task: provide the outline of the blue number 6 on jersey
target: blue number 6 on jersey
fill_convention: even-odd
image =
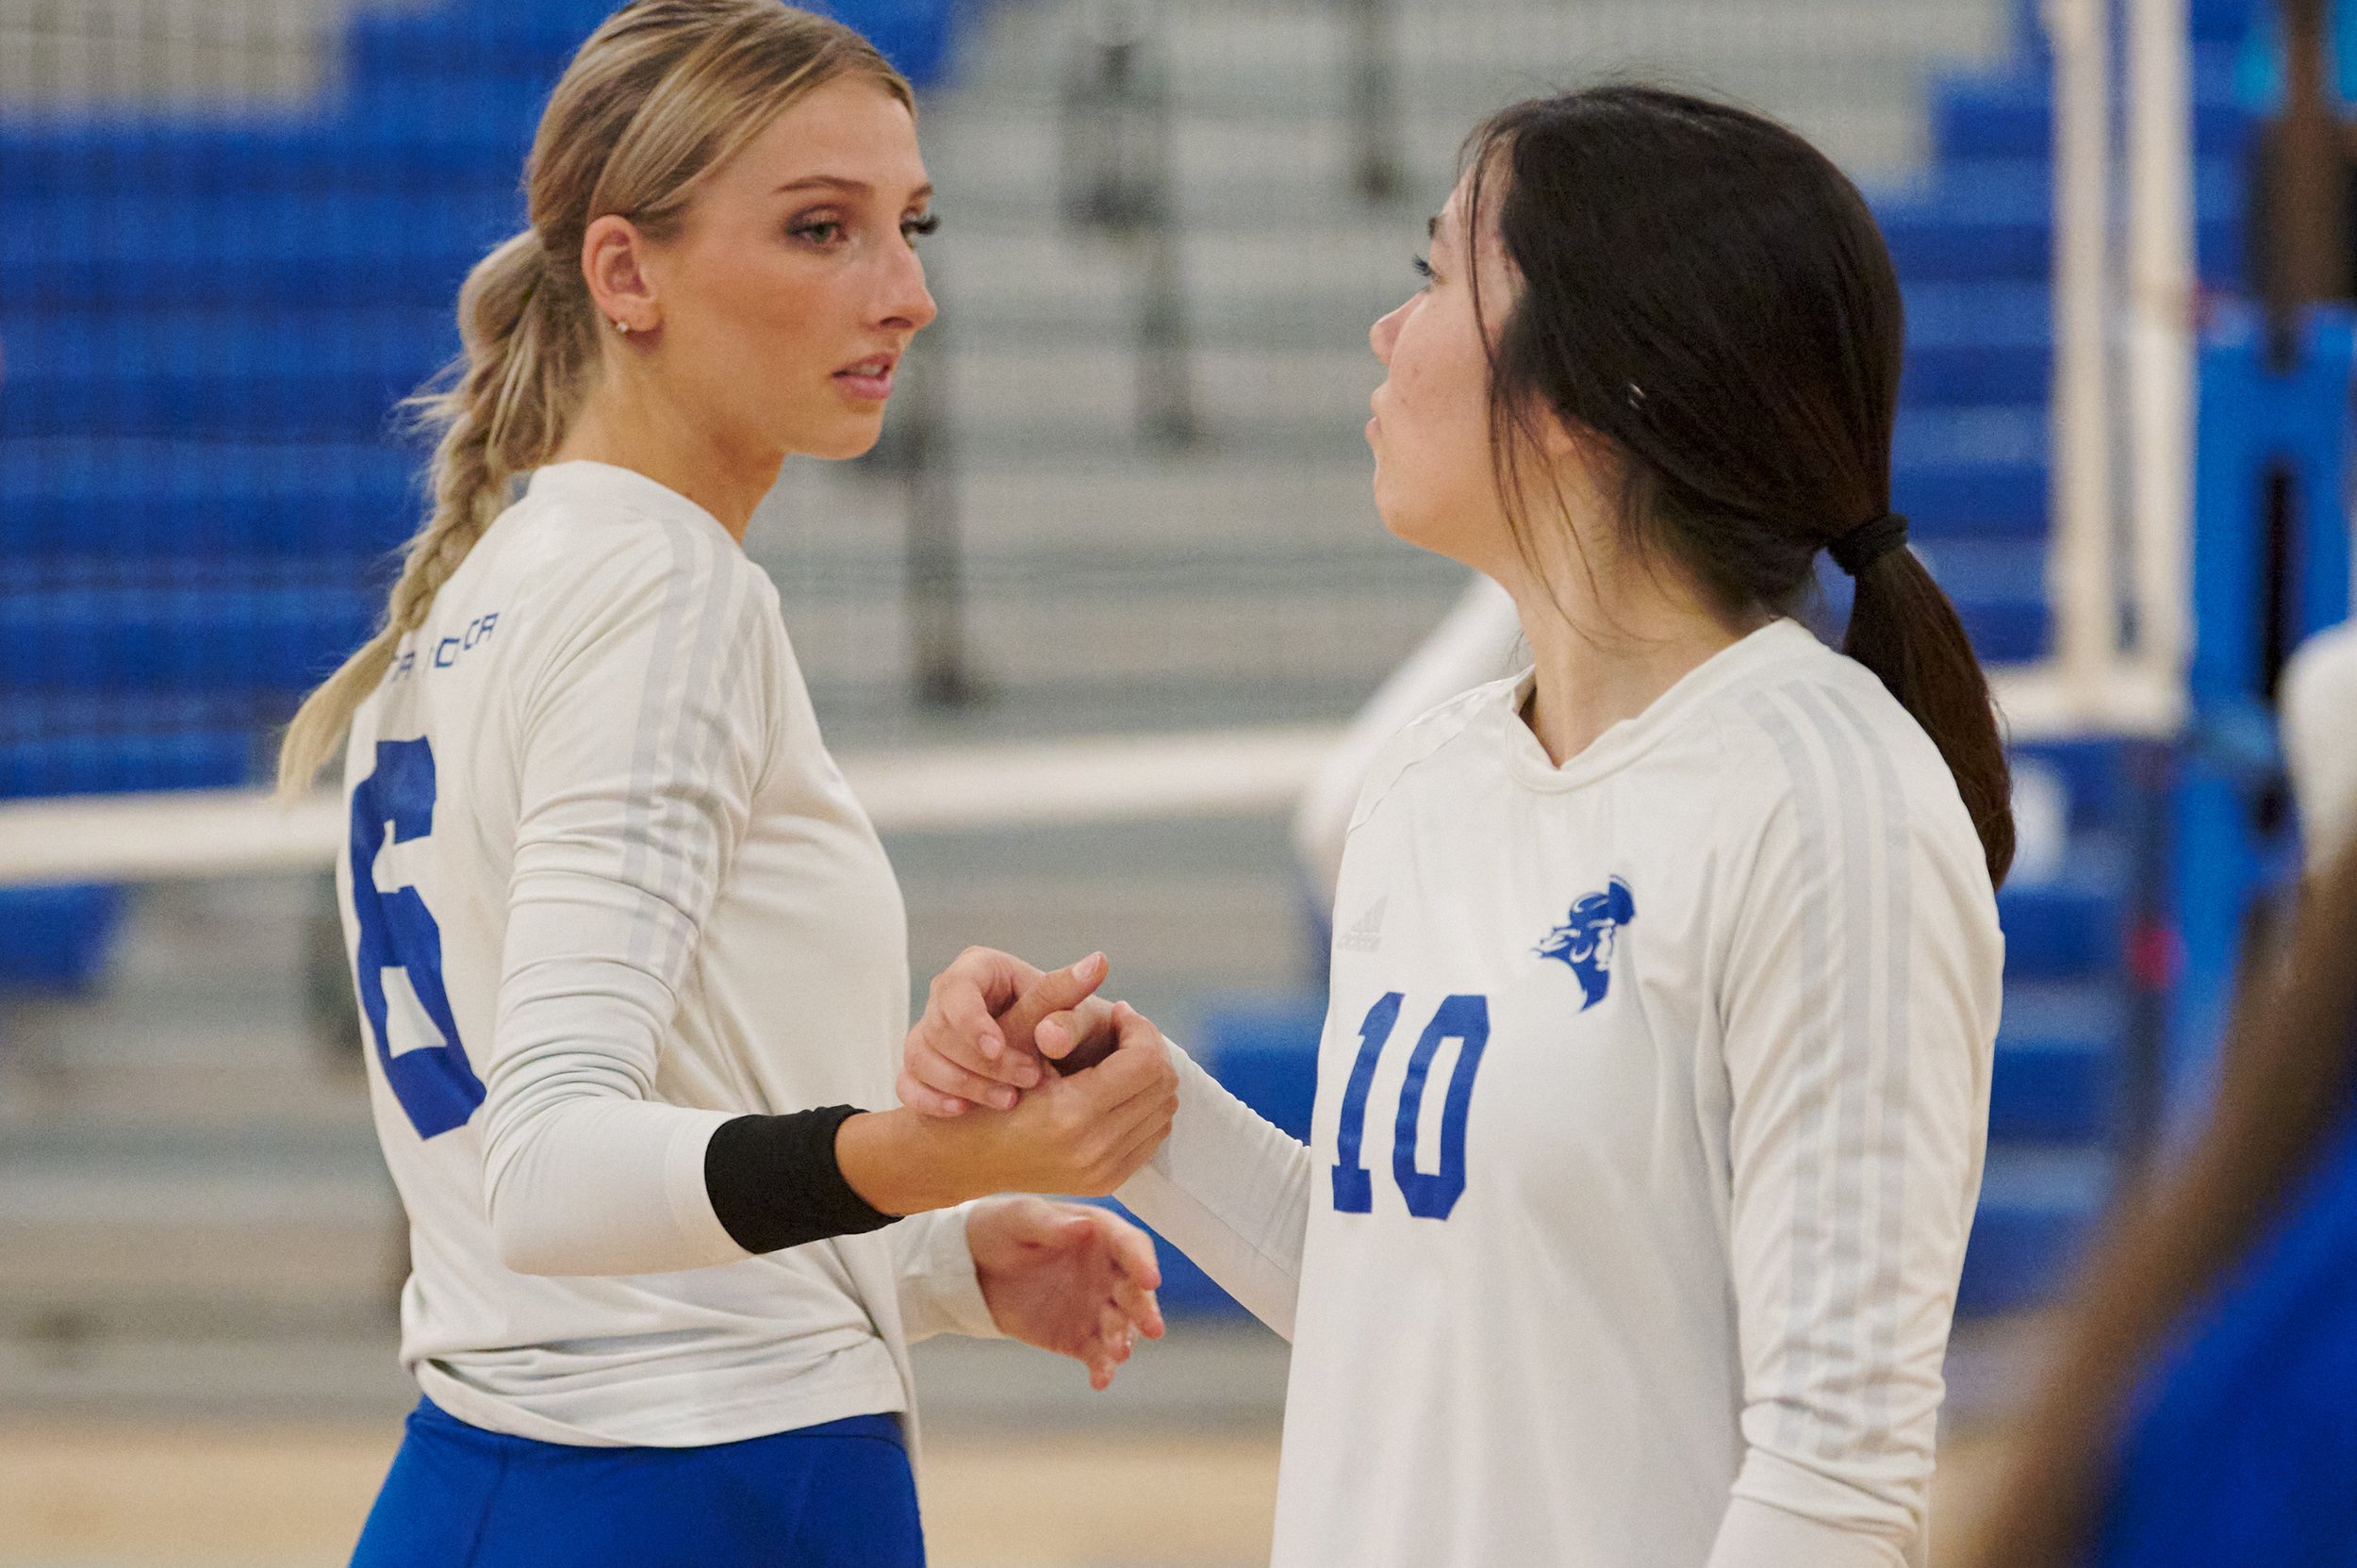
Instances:
[[[429,742],[420,739],[376,743],[373,771],[353,790],[350,846],[352,894],[358,929],[355,962],[357,990],[388,1085],[421,1138],[429,1139],[465,1124],[486,1094],[466,1057],[443,982],[440,930],[414,887],[380,890],[373,867],[389,834],[393,843],[412,842],[430,834],[437,789],[435,763]],[[400,969],[440,1044],[392,1051],[386,972]]]

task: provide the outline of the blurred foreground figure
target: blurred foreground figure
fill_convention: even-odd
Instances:
[[[2285,740],[2310,835],[2311,878],[2286,965],[2252,977],[2227,1049],[2214,1115],[2183,1163],[2128,1202],[2090,1269],[2053,1361],[2055,1371],[2021,1436],[2004,1517],[1994,1522],[1970,1560],[1988,1568],[2294,1565],[2310,1568],[2357,1563],[2357,637],[2345,628],[2304,649],[2283,688]]]

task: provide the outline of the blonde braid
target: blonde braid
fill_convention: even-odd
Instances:
[[[509,503],[514,478],[545,461],[561,438],[594,345],[585,289],[568,289],[552,272],[536,230],[526,230],[502,244],[473,269],[461,291],[459,312],[464,354],[452,385],[411,400],[419,426],[441,432],[431,468],[436,509],[404,549],[403,570],[390,591],[384,624],[299,708],[281,749],[277,784],[282,797],[300,795],[328,760],[354,711],[389,670],[402,638],[423,624],[438,591]]]

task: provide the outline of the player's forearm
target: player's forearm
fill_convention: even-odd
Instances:
[[[996,1190],[985,1163],[966,1155],[951,1139],[930,1137],[910,1112],[867,1113],[845,1105],[775,1115],[735,1116],[601,1095],[549,1105],[529,1118],[505,1123],[489,1154],[486,1192],[493,1234],[508,1268],[536,1275],[625,1275],[711,1266],[823,1239],[875,1230],[906,1214],[945,1208]]]
[[[881,1212],[904,1215],[946,1208],[1000,1190],[985,1160],[940,1121],[931,1121],[902,1107],[887,1111],[862,1113],[844,1121],[835,1133],[834,1155],[844,1180],[854,1192]]]
[[[1280,1336],[1291,1339],[1309,1212],[1310,1163],[1308,1147],[1244,1105],[1174,1047],[1180,1085],[1180,1109],[1170,1138],[1149,1163],[1117,1191],[1124,1203]]]
[[[672,1272],[742,1261],[742,1257],[882,1228],[899,1216],[868,1204],[846,1180],[834,1157],[834,1131],[843,1120],[865,1115],[846,1105],[778,1115],[738,1115],[607,1096],[580,1096],[545,1105],[530,1117],[504,1119],[486,1160],[486,1196],[492,1232],[505,1266],[523,1274],[570,1276]]]

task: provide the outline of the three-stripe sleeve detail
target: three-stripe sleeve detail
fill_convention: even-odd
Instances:
[[[658,834],[675,825],[654,820],[678,783],[693,781],[690,760],[681,757],[684,727],[699,705],[689,699],[707,685],[736,621],[735,600],[743,590],[722,568],[717,543],[685,530],[666,528],[669,564],[635,728],[629,796],[624,809],[622,881],[653,896],[640,900],[633,924],[627,960],[635,966],[668,974],[668,960],[692,934],[681,921],[660,921],[661,909],[683,909],[681,880],[691,857],[674,852],[656,865]]]
[[[1845,693],[1829,687],[1821,694],[1858,734],[1870,763],[1882,822],[1883,961],[1887,965],[1881,1004],[1883,1053],[1870,1148],[1882,1179],[1870,1275],[1866,1281],[1866,1362],[1870,1367],[1887,1365],[1893,1357],[1905,1304],[1902,1298],[1912,1037],[1909,989],[1913,943],[1912,842],[1907,804],[1887,749],[1871,738],[1863,718]],[[1866,1388],[1867,1420],[1879,1427],[1891,1419],[1886,1383],[1874,1378]]]
[[[719,713],[735,713],[742,690],[759,659],[759,649],[743,621],[747,590],[740,574],[731,574],[738,579],[724,620],[729,632],[716,701]],[[693,871],[710,884],[691,890],[698,907],[704,907],[717,893],[717,883],[731,863],[717,835],[717,813],[707,808],[702,820],[713,829],[710,839],[690,861],[685,856],[672,864],[673,872]],[[733,737],[726,726],[715,725],[708,727],[699,754],[693,759],[688,777],[709,791],[723,775],[722,755]],[[694,933],[683,926],[676,931],[669,961],[675,964],[685,956],[684,949]],[[670,898],[670,886],[667,881],[666,897]]]
[[[1823,1145],[1820,1127],[1834,1091],[1835,1060],[1821,1042],[1834,1032],[1833,997],[1825,982],[1830,971],[1825,923],[1821,911],[1796,910],[1805,991],[1800,1011],[1804,1037],[1787,1048],[1805,1054],[1807,1078],[1801,1087],[1795,1138],[1785,1344],[1797,1353],[1788,1387],[1779,1401],[1779,1442],[1790,1444],[1805,1411],[1798,1395],[1809,1378],[1806,1358],[1815,1348],[1809,1327],[1817,1312],[1821,1227],[1819,1154]],[[1790,720],[1773,696],[1761,691],[1745,700],[1746,708],[1774,744],[1791,783],[1796,828],[1804,848],[1823,844],[1829,835],[1826,802],[1819,773]],[[1823,861],[1803,855],[1803,904],[1827,900],[1821,884],[1831,872]]]
[[[1887,751],[1846,697],[1817,683],[1794,683],[1747,698],[1746,708],[1773,744],[1789,778],[1801,861],[1794,918],[1800,931],[1798,1035],[1779,1048],[1799,1053],[1784,1352],[1788,1362],[1776,1387],[1781,1441],[1830,1457],[1888,1415],[1881,1377],[1897,1337],[1902,1281],[1909,1030],[1906,993],[1911,928],[1908,808]]]

